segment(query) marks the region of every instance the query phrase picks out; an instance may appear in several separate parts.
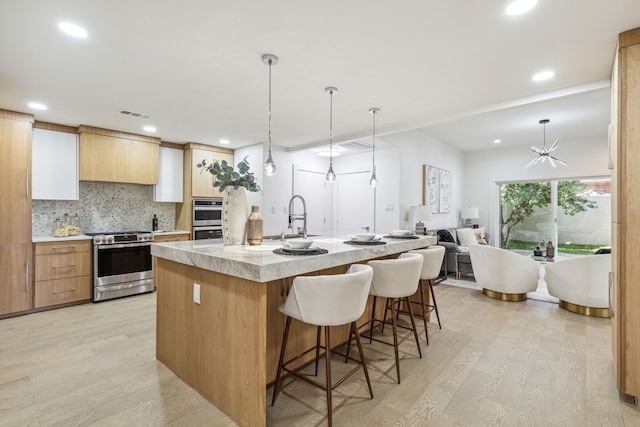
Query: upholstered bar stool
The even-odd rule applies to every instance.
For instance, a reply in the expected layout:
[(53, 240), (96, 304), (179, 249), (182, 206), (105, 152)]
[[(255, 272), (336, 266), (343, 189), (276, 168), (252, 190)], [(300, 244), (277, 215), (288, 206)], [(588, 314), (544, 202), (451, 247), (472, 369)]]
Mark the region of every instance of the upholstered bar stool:
[[(442, 246), (431, 246), (426, 249), (414, 250), (408, 252), (418, 254), (423, 257), (423, 261), (418, 288), (420, 296), (420, 301), (427, 345), (429, 345), (429, 341), (427, 325), (427, 318), (430, 313), (435, 310), (439, 328), (441, 329), (441, 324), (438, 310), (437, 303), (433, 289), (433, 281), (440, 275), (440, 268), (443, 261), (446, 249)], [(425, 302), (423, 282), (427, 282), (433, 304), (426, 304)], [(418, 303), (416, 300), (411, 303)]]
[[(394, 346), (395, 360), (398, 384), (400, 382), (400, 375), (398, 341), (397, 322), (395, 303), (406, 302), (412, 326), (411, 331), (414, 335), (420, 359), (422, 356), (412, 309), (408, 297), (416, 292), (423, 262), (423, 256), (418, 254), (402, 253), (398, 259), (375, 260), (369, 261), (368, 265), (373, 268), (373, 278), (370, 293), (373, 297), (373, 303), (371, 319), (359, 327), (370, 326), (370, 332), (369, 339)], [(383, 340), (373, 337), (373, 331), (376, 321), (383, 326), (390, 321), (385, 319), (381, 320), (375, 318), (376, 305), (378, 296), (386, 298), (385, 310), (391, 310), (391, 319), (393, 338), (393, 344)], [(347, 349), (347, 355), (350, 348), (350, 344)]]
[[(332, 389), (339, 385), (362, 366), (371, 397), (373, 394), (356, 322), (364, 314), (372, 279), (373, 269), (366, 265), (353, 264), (344, 275), (299, 276), (295, 278), (290, 292), (286, 300), (278, 309), (286, 316), (286, 322), (277, 371), (272, 401), (273, 406), (280, 390), (281, 374), (285, 371), (301, 379), (326, 391), (328, 414), (328, 425), (332, 426)], [(331, 358), (330, 327), (351, 324), (350, 336), (355, 335), (361, 360), (348, 358), (358, 364), (339, 380), (332, 385), (331, 376)], [(292, 318), (317, 327), (316, 346), (309, 349), (285, 362), (284, 358)], [(326, 370), (326, 383), (322, 384), (285, 366), (315, 349), (316, 376), (320, 348), (325, 348)], [(320, 346), (320, 328), (324, 326), (325, 338), (325, 346)]]

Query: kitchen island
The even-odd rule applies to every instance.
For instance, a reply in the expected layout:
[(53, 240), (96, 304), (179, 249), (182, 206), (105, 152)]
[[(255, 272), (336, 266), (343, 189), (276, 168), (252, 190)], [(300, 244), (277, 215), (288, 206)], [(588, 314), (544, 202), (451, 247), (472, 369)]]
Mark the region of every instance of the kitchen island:
[[(152, 245), (151, 253), (156, 257), (157, 311), (157, 330), (156, 351), (157, 359), (241, 426), (266, 426), (266, 385), (274, 380), (285, 321), (284, 316), (276, 309), (285, 299), (294, 278), (299, 275), (345, 273), (349, 265), (379, 258), (394, 257), (403, 252), (436, 244), (436, 237), (423, 235), (418, 239), (383, 239), (387, 243), (373, 246), (344, 244), (346, 238), (336, 237), (314, 238), (314, 246), (328, 250), (327, 254), (298, 256), (273, 254), (273, 250), (281, 247), (280, 242), (265, 242), (260, 246), (225, 246), (201, 240), (156, 244)], [(297, 354), (303, 349), (315, 344), (315, 327), (293, 322), (287, 351), (288, 355)], [(347, 340), (348, 329), (347, 325), (331, 333), (335, 343)], [(360, 324), (372, 314), (369, 303)], [(305, 363), (309, 359), (301, 359), (300, 364)]]

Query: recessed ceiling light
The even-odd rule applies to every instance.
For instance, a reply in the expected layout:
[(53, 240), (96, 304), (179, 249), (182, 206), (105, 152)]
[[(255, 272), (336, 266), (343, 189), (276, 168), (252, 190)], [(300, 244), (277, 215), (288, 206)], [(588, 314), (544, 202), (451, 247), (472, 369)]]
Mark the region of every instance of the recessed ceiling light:
[(516, 0), (509, 4), (505, 11), (509, 15), (518, 15), (526, 12), (532, 9), (536, 4), (538, 0)]
[(88, 35), (87, 31), (83, 28), (77, 25), (67, 22), (62, 22), (58, 24), (59, 29), (65, 33), (74, 37), (80, 38), (84, 38)]
[(498, 144), (502, 142), (501, 139), (494, 139), (493, 142), (494, 144)]
[(536, 74), (532, 77), (533, 82), (534, 81), (544, 81), (552, 78), (555, 74), (553, 71), (547, 70), (548, 71), (543, 71)]
[(157, 130), (154, 126), (146, 125), (148, 126), (144, 126), (143, 129), (148, 132), (156, 132)]
[(47, 106), (44, 104), (37, 102), (29, 102), (28, 105), (31, 108), (38, 110), (47, 110)]
[[(331, 151), (330, 153), (331, 150), (327, 149), (323, 149), (321, 150), (316, 152), (316, 156), (317, 155), (321, 157), (330, 157)], [(332, 155), (333, 157), (337, 157), (341, 155), (342, 154), (342, 150), (336, 147), (332, 150)]]
[(218, 141), (222, 144), (227, 145), (231, 142), (229, 140), (225, 139), (220, 139), (220, 141)]

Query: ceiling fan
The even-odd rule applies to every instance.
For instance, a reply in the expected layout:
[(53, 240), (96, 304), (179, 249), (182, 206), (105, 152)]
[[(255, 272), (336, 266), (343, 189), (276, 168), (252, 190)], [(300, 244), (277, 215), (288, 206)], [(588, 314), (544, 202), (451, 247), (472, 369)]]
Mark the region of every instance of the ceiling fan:
[(538, 163), (544, 163), (548, 159), (552, 166), (554, 167), (556, 166), (555, 161), (563, 165), (567, 165), (566, 162), (555, 157), (550, 154), (552, 152), (556, 149), (559, 142), (558, 138), (549, 149), (546, 149), (546, 124), (551, 121), (548, 119), (543, 119), (538, 122), (543, 125), (543, 148), (541, 149), (532, 146), (530, 150), (538, 154), (538, 156), (530, 161), (522, 165), (523, 168), (527, 168)]

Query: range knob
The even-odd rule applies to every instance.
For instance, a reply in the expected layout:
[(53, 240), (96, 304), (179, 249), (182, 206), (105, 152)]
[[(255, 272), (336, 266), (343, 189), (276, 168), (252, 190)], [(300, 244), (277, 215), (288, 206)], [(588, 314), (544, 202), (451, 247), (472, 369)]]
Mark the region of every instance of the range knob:
[(114, 237), (111, 235), (107, 235), (109, 236), (104, 236), (103, 241), (106, 243), (113, 243), (114, 241)]
[(94, 236), (94, 243), (96, 244), (100, 244), (102, 241), (102, 236)]

